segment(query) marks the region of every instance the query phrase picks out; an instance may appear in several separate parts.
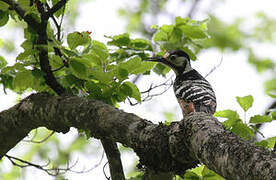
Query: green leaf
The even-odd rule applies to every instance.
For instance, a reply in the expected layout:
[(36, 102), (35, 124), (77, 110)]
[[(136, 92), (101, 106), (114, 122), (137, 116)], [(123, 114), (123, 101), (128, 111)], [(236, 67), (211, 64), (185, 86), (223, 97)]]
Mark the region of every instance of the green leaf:
[(231, 130), (230, 129), (233, 125), (237, 123), (241, 123), (242, 122), (240, 118), (238, 113), (236, 111), (230, 110), (222, 110), (224, 111), (219, 111), (215, 112), (214, 116), (217, 117), (227, 118), (227, 120), (223, 122), (223, 124), (226, 128), (227, 130)]
[[(70, 152), (78, 151), (82, 149), (84, 149), (87, 144), (87, 138), (86, 140), (85, 136), (80, 136), (79, 134), (78, 138), (76, 138), (68, 148), (67, 151)], [(88, 136), (88, 138), (90, 137), (92, 136)], [(87, 135), (86, 132), (85, 134)], [(84, 131), (85, 133), (85, 130)]]
[(136, 50), (148, 50), (152, 51), (152, 46), (150, 41), (143, 39), (133, 39), (135, 40), (131, 40), (130, 44), (131, 48), (135, 49)]
[(5, 25), (5, 23), (6, 25), (9, 19), (9, 15), (8, 11), (1, 11), (0, 9), (0, 27)]
[[(1, 49), (4, 43), (3, 39), (0, 38), (0, 47)], [(1, 2), (1, 1), (0, 0), (0, 2)]]
[(201, 165), (197, 167), (190, 170), (191, 171), (195, 173), (199, 176), (202, 176), (202, 172), (205, 166), (203, 165)]
[(100, 83), (108, 84), (112, 82), (114, 76), (113, 72), (104, 72), (101, 70), (97, 69), (93, 69), (90, 73), (93, 77), (94, 78), (98, 80), (99, 80)]
[(222, 180), (225, 179), (213, 171), (207, 168), (207, 166), (204, 166), (204, 168), (202, 172), (202, 179), (207, 180)]
[(187, 16), (186, 18), (176, 17), (175, 20), (175, 27), (181, 29), (182, 33), (183, 33), (185, 38), (186, 37), (193, 39), (203, 39), (208, 37), (206, 32), (207, 30), (207, 26), (206, 24), (207, 20), (200, 21), (190, 20)]
[[(132, 83), (127, 81), (128, 82), (124, 82), (124, 85), (128, 85), (126, 86), (130, 87), (131, 91), (131, 95), (130, 93), (129, 96), (134, 98), (135, 99), (140, 103), (141, 103), (141, 95), (139, 90), (136, 85)], [(128, 92), (129, 94), (129, 91)]]
[(272, 120), (276, 120), (276, 110), (271, 113), (272, 119)]
[(70, 90), (74, 87), (82, 87), (83, 85), (83, 81), (82, 83), (81, 79), (77, 78), (77, 77), (70, 73), (69, 73), (64, 77), (63, 82), (64, 86), (70, 88)]
[(0, 1), (0, 11), (7, 11), (9, 7), (9, 5), (2, 1)]
[(86, 65), (78, 59), (74, 58), (70, 60), (69, 63), (69, 67), (74, 75), (79, 78), (84, 79), (86, 79), (88, 76), (88, 70)]
[(248, 125), (241, 122), (240, 123), (236, 123), (233, 125), (231, 130), (234, 134), (239, 136), (247, 140), (248, 140), (254, 136), (254, 132)]
[(273, 137), (263, 140), (259, 142), (257, 142), (254, 144), (261, 146), (262, 146), (266, 148), (274, 148), (276, 141), (276, 136), (274, 137)]
[(129, 45), (131, 41), (128, 33), (126, 33), (122, 34), (113, 36), (106, 36), (111, 39), (113, 40), (111, 41), (110, 42), (109, 40), (108, 45), (112, 45), (120, 47), (124, 46), (128, 46)]
[(175, 118), (174, 113), (169, 112), (165, 112), (163, 113), (166, 119), (164, 123), (164, 125), (168, 126), (173, 122)]
[(155, 65), (157, 63), (151, 62), (141, 62), (141, 63), (138, 68), (137, 66), (131, 73), (134, 74), (144, 73), (151, 70)]
[(127, 70), (128, 70), (129, 74), (133, 74), (137, 72), (136, 69), (140, 67), (141, 63), (141, 58), (138, 56), (133, 56), (131, 57), (125, 62), (120, 63), (119, 62), (118, 67), (123, 68)]
[(69, 34), (68, 34), (67, 38), (67, 42), (68, 44), (70, 49), (74, 49), (78, 46), (82, 45), (82, 46), (86, 45), (90, 42), (90, 38), (89, 33), (85, 32), (74, 32)]
[(169, 40), (169, 37), (174, 28), (174, 25), (162, 25), (157, 31), (154, 35), (153, 38), (154, 42), (158, 42), (167, 41)]
[(4, 68), (7, 64), (7, 62), (4, 58), (4, 57), (0, 55), (0, 69)]
[(24, 70), (26, 71), (22, 71), (17, 73), (13, 83), (15, 89), (19, 91), (23, 91), (27, 89), (27, 88), (31, 88), (33, 85), (34, 81), (34, 77), (32, 73), (32, 71), (28, 70)]
[(119, 89), (119, 92), (116, 93), (116, 98), (118, 102), (121, 102), (125, 100), (128, 96), (131, 97), (132, 95), (132, 88), (128, 85), (124, 83), (124, 84), (121, 85)]
[(252, 64), (256, 67), (258, 72), (263, 72), (270, 69), (273, 70), (275, 68), (275, 64), (271, 59), (265, 58), (260, 58), (255, 55), (251, 50), (249, 53), (248, 62)]
[(183, 34), (182, 30), (180, 28), (174, 27), (172, 31), (169, 36), (169, 41), (172, 43), (181, 43), (182, 38)]
[(204, 31), (203, 32), (199, 26), (183, 25), (184, 26), (180, 26), (180, 28), (184, 34), (190, 38), (195, 39), (203, 39), (208, 37)]
[(158, 25), (152, 25), (151, 28), (154, 29), (158, 29)]
[(128, 70), (124, 68), (120, 67), (116, 68), (117, 72), (115, 73), (117, 74), (116, 77), (121, 81), (122, 81), (128, 78)]
[(243, 109), (245, 112), (251, 107), (252, 107), (253, 101), (253, 97), (251, 95), (247, 95), (249, 96), (239, 97), (237, 95), (236, 99), (239, 104)]
[(40, 91), (40, 92), (45, 90), (49, 87), (46, 86), (45, 80), (43, 74), (44, 73), (40, 70), (36, 68), (33, 71), (32, 69), (32, 74), (34, 78), (33, 85), (32, 84), (32, 89), (37, 90), (35, 91)]
[(186, 171), (186, 173), (184, 175), (184, 180), (201, 180), (201, 177), (199, 176), (195, 173), (191, 171)]
[(160, 63), (156, 64), (156, 65), (153, 70), (156, 74), (164, 76), (172, 69), (170, 68), (169, 67), (164, 65)]
[(178, 15), (175, 19), (175, 25), (177, 26), (186, 25), (190, 20), (190, 18), (188, 17), (183, 18), (179, 16)]
[(17, 2), (23, 9), (28, 10), (30, 7), (30, 0), (17, 0)]
[(102, 61), (106, 60), (109, 55), (107, 47), (106, 48), (105, 44), (95, 40), (92, 40), (92, 49), (91, 47), (92, 52), (91, 53), (96, 55), (100, 58), (101, 58)]
[(3, 86), (4, 90), (7, 88), (12, 89), (14, 89), (13, 81), (14, 79), (13, 77), (7, 74), (4, 74), (0, 73), (0, 82)]
[(89, 53), (91, 54), (86, 54), (81, 57), (88, 62), (92, 63), (91, 64), (91, 66), (98, 66), (99, 68), (102, 67), (103, 63), (102, 59), (103, 61), (103, 59), (98, 56), (98, 55), (94, 53)]
[(240, 118), (238, 113), (236, 111), (230, 110), (222, 110), (224, 111), (219, 111), (215, 112), (214, 116), (217, 117), (221, 117), (229, 119), (238, 119)]
[(93, 98), (97, 99), (101, 99), (102, 95), (102, 91), (100, 86), (99, 83), (96, 83), (92, 81), (89, 81), (85, 82), (85, 87), (89, 92), (89, 93)]
[(266, 93), (270, 96), (274, 98), (276, 98), (276, 78), (269, 80), (265, 82), (265, 87)]
[(260, 124), (261, 123), (272, 122), (272, 120), (270, 116), (264, 115), (256, 115), (252, 117), (251, 117), (249, 122), (251, 123)]

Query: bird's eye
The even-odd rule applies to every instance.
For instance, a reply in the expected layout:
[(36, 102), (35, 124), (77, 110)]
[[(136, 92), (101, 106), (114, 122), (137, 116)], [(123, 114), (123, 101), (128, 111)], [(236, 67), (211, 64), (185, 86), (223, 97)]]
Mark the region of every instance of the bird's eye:
[(176, 58), (176, 55), (171, 55), (170, 58), (173, 62)]

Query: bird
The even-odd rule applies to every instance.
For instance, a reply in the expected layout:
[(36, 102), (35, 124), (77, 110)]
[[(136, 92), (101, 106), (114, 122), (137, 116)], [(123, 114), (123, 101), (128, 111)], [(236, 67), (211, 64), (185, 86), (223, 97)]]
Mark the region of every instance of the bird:
[(212, 115), (215, 113), (217, 104), (216, 101), (216, 97), (211, 85), (203, 76), (194, 69), (191, 66), (190, 58), (188, 54), (182, 50), (172, 50), (165, 53), (164, 56), (158, 56), (149, 58), (145, 61), (159, 62), (171, 68), (175, 73), (176, 77), (173, 83), (173, 89), (178, 102), (181, 108), (184, 117), (193, 112), (204, 112)]

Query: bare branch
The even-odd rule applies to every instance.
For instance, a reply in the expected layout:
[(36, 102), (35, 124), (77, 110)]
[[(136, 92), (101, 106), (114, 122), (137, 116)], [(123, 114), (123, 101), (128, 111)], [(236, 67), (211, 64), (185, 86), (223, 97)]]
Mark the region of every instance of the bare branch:
[(121, 180), (125, 179), (124, 172), (123, 173), (123, 168), (120, 156), (120, 153), (117, 146), (116, 142), (113, 141), (109, 139), (103, 138), (101, 138), (101, 142), (104, 148), (108, 161), (110, 172), (112, 179), (116, 179)]
[[(172, 75), (171, 77), (164, 82), (160, 84), (156, 85), (151, 84), (149, 88), (147, 90), (140, 92), (142, 93), (140, 94), (145, 96), (143, 97), (141, 101), (144, 102), (151, 100), (153, 97), (162, 95), (163, 94), (169, 89), (170, 89), (170, 88), (173, 84), (172, 76), (173, 77)], [(152, 90), (159, 88), (161, 87), (165, 87), (164, 88), (161, 92), (157, 93), (151, 94)], [(128, 99), (130, 105), (133, 106), (137, 105), (139, 103), (134, 103), (129, 99), (131, 98), (127, 98), (127, 101)], [(170, 81), (169, 83), (167, 82)], [(147, 94), (145, 95), (143, 94)]]
[(105, 168), (108, 163), (107, 161), (103, 167), (103, 171), (104, 175), (107, 180), (110, 180), (110, 177), (107, 176), (105, 170)]
[(223, 56), (222, 56), (220, 61), (219, 64), (212, 68), (205, 76), (205, 79), (207, 77), (212, 73), (221, 65), (223, 60)]
[(190, 10), (189, 11), (187, 16), (191, 18), (193, 17), (191, 16), (193, 16), (197, 6), (200, 0), (194, 0), (194, 1)]
[[(22, 159), (12, 156), (6, 154), (5, 157), (7, 157), (10, 162), (15, 166), (22, 168), (30, 167), (34, 167), (47, 173), (48, 175), (55, 176), (66, 173), (66, 172), (81, 173), (85, 173), (89, 172), (99, 166), (103, 159), (104, 155), (104, 153), (103, 152), (100, 161), (91, 168), (86, 170), (85, 169), (80, 171), (73, 170), (72, 168), (75, 167), (78, 162), (78, 160), (77, 160), (71, 165), (68, 164), (70, 163), (67, 163), (66, 168), (62, 168), (58, 167), (47, 168), (50, 164), (51, 163), (50, 160), (45, 164), (43, 165), (39, 165)], [(19, 161), (21, 163), (18, 163)], [(16, 162), (17, 160), (18, 162)]]

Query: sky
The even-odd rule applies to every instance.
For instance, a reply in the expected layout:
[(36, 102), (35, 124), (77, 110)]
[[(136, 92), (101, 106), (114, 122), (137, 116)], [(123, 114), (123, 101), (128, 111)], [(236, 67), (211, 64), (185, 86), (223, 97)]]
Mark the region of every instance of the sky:
[[(207, 78), (213, 87), (216, 94), (218, 103), (217, 110), (231, 109), (236, 110), (243, 115), (242, 109), (238, 105), (235, 99), (236, 96), (243, 96), (251, 94), (254, 98), (253, 106), (246, 114), (247, 118), (256, 114), (262, 114), (271, 100), (269, 97), (264, 94), (263, 83), (267, 78), (268, 74), (257, 74), (255, 68), (247, 64), (247, 54), (243, 52), (230, 53), (226, 52), (222, 54), (218, 50), (212, 50), (205, 51), (198, 56), (198, 61), (192, 62), (192, 66), (204, 76), (215, 66), (219, 64), (222, 57), (223, 59), (222, 64), (211, 74)], [(105, 41), (104, 35), (115, 35), (125, 32), (125, 27), (126, 23), (118, 17), (117, 9), (130, 2), (126, 0), (119, 0), (115, 1), (107, 0), (94, 0), (89, 3), (85, 3), (79, 10), (81, 14), (78, 18), (75, 31), (92, 31), (94, 39)], [(256, 12), (264, 11), (270, 16), (276, 18), (276, 7), (273, 1), (265, 0), (261, 1), (255, 0), (226, 0), (221, 3), (217, 1), (200, 1), (199, 8), (201, 13), (195, 13), (194, 19), (201, 20), (207, 18), (205, 12), (210, 11), (218, 16), (223, 20), (230, 23), (237, 17), (247, 18), (243, 30), (248, 30), (250, 26), (255, 23), (253, 17)], [(181, 113), (171, 88), (168, 92), (140, 105), (132, 107), (127, 104), (121, 104), (120, 108), (128, 112), (132, 112), (143, 118), (157, 122), (166, 120), (162, 112), (174, 112), (176, 121), (181, 119)], [(0, 111), (13, 106), (16, 102), (17, 95), (9, 91), (7, 96), (0, 90)], [(163, 82), (167, 79), (156, 75), (151, 76), (145, 76), (140, 79), (137, 86), (142, 90), (148, 88), (151, 83), (157, 84)], [(104, 179), (101, 166), (92, 172), (85, 174), (79, 174), (69, 173), (68, 179), (73, 178), (89, 179), (96, 176), (100, 179)], [(260, 55), (276, 58), (275, 47), (267, 46), (256, 46), (255, 51)], [(275, 129), (276, 123), (265, 128), (264, 134), (268, 137), (276, 134)], [(158, 25), (169, 23), (173, 20), (165, 17), (159, 17), (157, 20)], [(170, 3), (167, 8), (173, 13), (179, 4), (177, 0)], [(59, 134), (61, 138), (66, 139), (70, 136), (74, 136), (77, 132), (75, 130), (65, 135)], [(0, 31), (0, 38), (10, 35), (3, 27)], [(179, 9), (179, 15), (186, 11), (185, 7)], [(131, 161), (123, 160), (125, 167), (129, 165)], [(22, 32), (17, 32), (14, 37), (22, 35)], [(172, 71), (166, 78), (173, 76)], [(132, 156), (124, 155), (126, 158), (133, 158)], [(41, 172), (34, 172), (39, 176)], [(46, 179), (51, 179), (44, 174)], [(85, 163), (85, 157), (81, 158)]]

